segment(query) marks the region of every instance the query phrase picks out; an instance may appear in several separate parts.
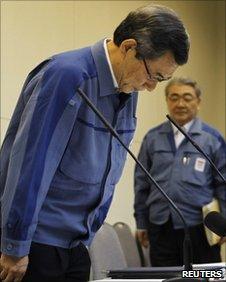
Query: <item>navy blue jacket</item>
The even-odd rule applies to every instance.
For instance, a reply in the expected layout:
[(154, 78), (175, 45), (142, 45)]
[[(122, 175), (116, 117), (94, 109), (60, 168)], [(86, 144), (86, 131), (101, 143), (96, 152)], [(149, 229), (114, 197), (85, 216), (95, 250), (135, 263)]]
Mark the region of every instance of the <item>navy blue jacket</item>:
[[(226, 217), (226, 186), (221, 179), (212, 169), (209, 164), (204, 158), (193, 146), (188, 140), (184, 139), (178, 148), (175, 147), (174, 135), (172, 127), (169, 122), (165, 122), (149, 131), (144, 138), (138, 157), (141, 162), (150, 173), (181, 210), (189, 227), (202, 223), (202, 207), (212, 201), (213, 197), (219, 199), (222, 212)], [(162, 224), (166, 222), (171, 214), (175, 229), (184, 227), (178, 216), (162, 195), (146, 177), (137, 165), (135, 172), (135, 216), (138, 229), (147, 229), (149, 221), (156, 224)], [(194, 140), (207, 154), (213, 161), (226, 179), (226, 142), (217, 130), (202, 122), (200, 119), (196, 118), (190, 128), (188, 133)]]
[(125, 163), (126, 152), (116, 139), (112, 137), (100, 120), (84, 102), (76, 91), (79, 87), (83, 90), (116, 130), (126, 144), (129, 144), (134, 134), (136, 123), (135, 113), (137, 101), (137, 93), (127, 94), (116, 94), (103, 46), (103, 40), (93, 46), (56, 55), (43, 62), (30, 73), (24, 85), (3, 143), (1, 151), (1, 182), (2, 252), (10, 255), (23, 256), (29, 253), (31, 241), (39, 242), (71, 249), (80, 241), (89, 246), (95, 232), (99, 229), (105, 218), (112, 199), (114, 188), (120, 177)]

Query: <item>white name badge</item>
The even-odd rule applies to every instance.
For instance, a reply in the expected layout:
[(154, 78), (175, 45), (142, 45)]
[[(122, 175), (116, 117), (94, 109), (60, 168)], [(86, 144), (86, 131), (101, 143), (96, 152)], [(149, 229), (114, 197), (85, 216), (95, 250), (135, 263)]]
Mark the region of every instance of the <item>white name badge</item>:
[(198, 171), (203, 172), (205, 168), (206, 162), (206, 160), (202, 158), (198, 158), (200, 157), (196, 158), (195, 167), (194, 167), (196, 171)]

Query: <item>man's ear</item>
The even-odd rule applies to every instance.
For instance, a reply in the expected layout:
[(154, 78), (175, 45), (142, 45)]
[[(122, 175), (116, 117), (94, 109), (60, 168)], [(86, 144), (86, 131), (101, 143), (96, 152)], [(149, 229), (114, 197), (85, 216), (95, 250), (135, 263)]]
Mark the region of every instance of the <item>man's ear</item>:
[(124, 55), (130, 50), (135, 50), (137, 45), (137, 43), (135, 39), (128, 39), (124, 40), (120, 45), (120, 49), (121, 51)]

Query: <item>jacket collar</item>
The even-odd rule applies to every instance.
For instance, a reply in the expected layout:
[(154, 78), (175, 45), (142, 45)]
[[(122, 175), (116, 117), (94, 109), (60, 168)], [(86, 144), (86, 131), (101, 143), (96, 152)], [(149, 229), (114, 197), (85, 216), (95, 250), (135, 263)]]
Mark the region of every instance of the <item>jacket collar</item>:
[(92, 55), (96, 66), (98, 77), (100, 89), (100, 96), (104, 96), (111, 95), (116, 93), (116, 90), (114, 86), (112, 77), (104, 49), (104, 39), (103, 39), (92, 46), (91, 49)]
[[(202, 128), (202, 123), (200, 119), (199, 118), (195, 118), (193, 123), (190, 128), (188, 132), (191, 134), (201, 134)], [(163, 123), (161, 129), (160, 128), (160, 133), (168, 133), (172, 131), (173, 130), (172, 127), (171, 123), (168, 121), (167, 121)]]

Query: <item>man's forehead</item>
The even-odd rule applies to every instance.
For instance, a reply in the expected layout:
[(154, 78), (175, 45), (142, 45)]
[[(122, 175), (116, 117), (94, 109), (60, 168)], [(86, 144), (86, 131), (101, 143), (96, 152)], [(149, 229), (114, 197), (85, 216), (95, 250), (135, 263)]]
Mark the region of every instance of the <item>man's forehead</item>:
[(195, 90), (194, 87), (190, 86), (191, 85), (181, 84), (175, 84), (171, 85), (168, 89), (168, 92), (172, 93), (183, 94), (187, 94), (185, 93), (191, 94), (195, 94)]

